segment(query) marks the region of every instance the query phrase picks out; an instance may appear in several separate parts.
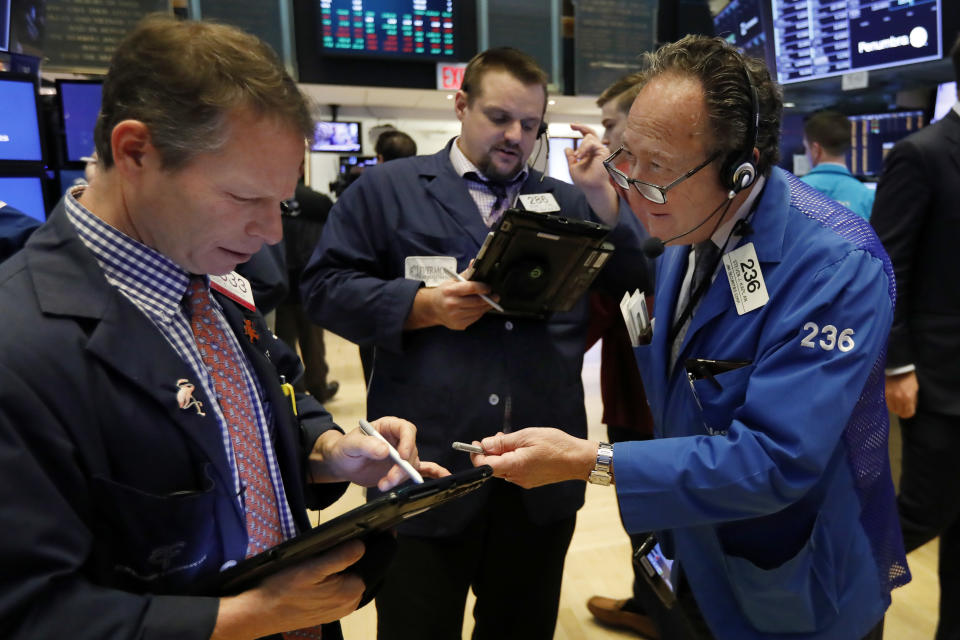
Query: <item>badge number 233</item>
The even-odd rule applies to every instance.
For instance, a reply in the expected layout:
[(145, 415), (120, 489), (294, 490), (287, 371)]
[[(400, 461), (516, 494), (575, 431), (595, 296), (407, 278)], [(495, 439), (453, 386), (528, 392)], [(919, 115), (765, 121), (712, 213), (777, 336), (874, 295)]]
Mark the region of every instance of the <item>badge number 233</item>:
[[(801, 341), (801, 346), (813, 349), (819, 347), (827, 352), (838, 348), (841, 352), (849, 352), (856, 346), (852, 337), (856, 332), (850, 328), (840, 331), (833, 325), (826, 325), (821, 328), (815, 322), (807, 322), (802, 329), (806, 334)], [(820, 339), (816, 341), (817, 335), (821, 335)]]

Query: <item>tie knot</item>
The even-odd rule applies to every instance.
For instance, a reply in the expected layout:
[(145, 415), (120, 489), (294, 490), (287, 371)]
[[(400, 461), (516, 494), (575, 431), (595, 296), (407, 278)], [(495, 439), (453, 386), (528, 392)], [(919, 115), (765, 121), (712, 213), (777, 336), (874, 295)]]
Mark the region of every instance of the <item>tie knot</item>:
[(716, 260), (720, 252), (719, 248), (713, 241), (708, 239), (695, 245), (695, 256), (693, 280), (693, 290), (696, 290), (705, 279), (710, 277), (716, 266)]
[(209, 289), (207, 285), (206, 278), (202, 276), (195, 275), (191, 277), (183, 298), (184, 306), (188, 313), (192, 314), (195, 310), (202, 309), (209, 306), (210, 300)]
[(468, 180), (482, 185), (488, 189), (499, 200), (505, 199), (507, 190), (508, 183), (498, 182), (492, 181), (480, 176), (477, 172), (469, 171), (462, 176)]

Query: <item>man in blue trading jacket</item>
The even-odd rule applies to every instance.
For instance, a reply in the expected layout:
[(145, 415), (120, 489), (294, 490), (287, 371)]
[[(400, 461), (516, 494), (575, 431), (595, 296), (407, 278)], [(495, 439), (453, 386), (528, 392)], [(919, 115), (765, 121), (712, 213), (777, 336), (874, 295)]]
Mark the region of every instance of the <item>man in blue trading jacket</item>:
[(848, 118), (839, 112), (827, 110), (814, 113), (805, 121), (803, 143), (812, 169), (800, 179), (859, 215), (865, 219), (869, 220), (874, 200), (874, 193), (852, 174), (846, 164), (845, 154), (850, 149), (851, 127)]
[[(417, 422), (420, 452), (452, 470), (471, 466), (467, 455), (451, 450), (453, 440), (475, 440), (493, 431), (556, 423), (579, 438), (587, 433), (581, 374), (588, 302), (581, 299), (572, 311), (543, 320), (496, 315), (478, 294), (490, 292), (484, 284), (451, 280), (441, 269), (465, 271), (502, 211), (526, 194), (547, 194), (561, 215), (616, 224), (608, 239), (618, 248), (599, 280), (614, 293), (647, 284), (640, 251), (635, 219), (618, 215), (618, 198), (601, 163), (608, 150), (591, 134), (567, 160), (580, 190), (525, 167), (539, 136), (546, 107), (546, 75), (529, 56), (513, 49), (494, 49), (479, 54), (468, 64), (455, 106), (462, 133), (435, 155), (400, 159), (372, 167), (338, 200), (331, 213), (320, 244), (304, 275), (303, 293), (309, 312), (317, 323), (362, 345), (377, 346), (366, 411), (373, 414), (388, 409)], [(400, 528), (397, 557), (377, 598), (379, 638), (459, 638), (467, 592), (471, 585), (477, 597), (474, 638), (553, 638), (563, 564), (585, 488), (576, 482), (529, 491), (500, 482)]]
[[(387, 457), (387, 447), (354, 431), (344, 435), (310, 396), (298, 397), (299, 416), (280, 386), (284, 376), (292, 381), (303, 369), (292, 352), (272, 336), (252, 304), (248, 283), (230, 271), (265, 244), (280, 241), (280, 202), (291, 197), (302, 167), (305, 137), (312, 129), (305, 101), (269, 46), (232, 27), (149, 17), (120, 43), (104, 83), (102, 108), (94, 134), (101, 168), (91, 186), (73, 188), (23, 250), (0, 267), (0, 303), (5, 327), (0, 336), (0, 499), (5, 534), (0, 545), (0, 625), (4, 638), (252, 638), (296, 630), (295, 638), (341, 638), (337, 620), (357, 607), (365, 584), (350, 567), (365, 553), (361, 542), (346, 544), (238, 594), (224, 598), (192, 596), (220, 570), (310, 527), (305, 507), (322, 508), (342, 494), (345, 479), (385, 489), (406, 477)], [(413, 424), (386, 417), (376, 424), (405, 457), (433, 476), (441, 470), (417, 460)]]
[(615, 484), (622, 518), (628, 531), (654, 530), (681, 574), (676, 597), (700, 637), (724, 639), (879, 639), (891, 589), (909, 580), (898, 523), (887, 451), (888, 417), (883, 397), (884, 348), (893, 313), (894, 281), (889, 260), (868, 223), (776, 167), (782, 100), (767, 70), (759, 60), (745, 59), (722, 39), (690, 36), (647, 55), (649, 80), (633, 104), (621, 153), (629, 159), (627, 172), (617, 174), (614, 157), (607, 166), (653, 235), (669, 244), (658, 266), (653, 336), (635, 349), (655, 423), (655, 440), (609, 444), (577, 439), (554, 428), (529, 429), (482, 439), (485, 455), (474, 455), (474, 462), (493, 465), (495, 473), (527, 487), (573, 478)]

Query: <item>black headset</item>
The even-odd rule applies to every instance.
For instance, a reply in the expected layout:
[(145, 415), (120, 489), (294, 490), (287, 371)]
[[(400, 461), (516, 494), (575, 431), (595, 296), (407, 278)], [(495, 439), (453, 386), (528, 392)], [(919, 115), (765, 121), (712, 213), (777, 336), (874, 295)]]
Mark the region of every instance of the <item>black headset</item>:
[(759, 102), (757, 90), (752, 81), (746, 65), (746, 61), (740, 58), (751, 101), (751, 115), (748, 134), (743, 147), (731, 153), (724, 162), (720, 172), (722, 184), (734, 194), (738, 193), (753, 184), (758, 174), (757, 168), (754, 162), (753, 151), (757, 144), (759, 124)]
[(547, 133), (548, 128), (548, 124), (543, 120), (541, 120), (538, 129), (536, 138), (539, 139), (545, 134)]

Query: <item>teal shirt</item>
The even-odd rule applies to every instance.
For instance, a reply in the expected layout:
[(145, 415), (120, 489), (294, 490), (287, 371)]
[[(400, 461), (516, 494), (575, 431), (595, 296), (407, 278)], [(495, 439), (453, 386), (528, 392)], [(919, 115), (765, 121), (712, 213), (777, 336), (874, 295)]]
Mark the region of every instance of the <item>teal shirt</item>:
[(814, 168), (800, 179), (865, 219), (869, 220), (876, 192), (870, 190), (861, 182), (851, 174), (847, 168), (836, 164), (820, 164)]

